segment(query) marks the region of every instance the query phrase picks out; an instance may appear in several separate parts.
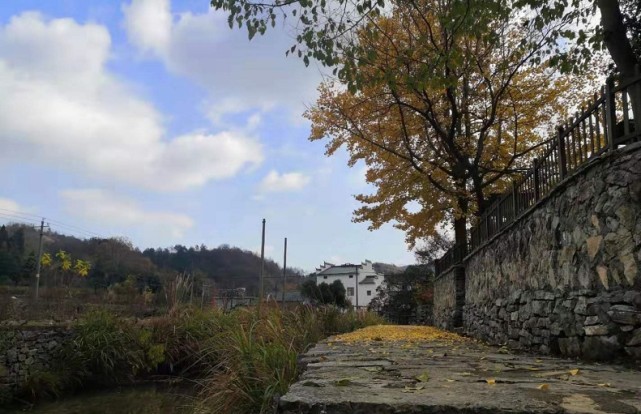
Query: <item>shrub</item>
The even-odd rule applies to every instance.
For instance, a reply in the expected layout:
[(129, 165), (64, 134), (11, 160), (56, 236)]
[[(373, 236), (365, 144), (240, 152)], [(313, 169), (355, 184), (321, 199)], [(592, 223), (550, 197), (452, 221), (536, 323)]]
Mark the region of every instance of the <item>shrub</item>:
[(62, 370), (68, 373), (67, 377), (71, 383), (79, 383), (84, 380), (102, 384), (112, 384), (130, 380), (141, 373), (145, 373), (153, 370), (165, 359), (164, 350), (164, 345), (155, 343), (152, 331), (146, 327), (136, 326), (130, 321), (118, 318), (112, 314), (101, 310), (86, 313), (76, 324), (74, 328), (74, 338), (62, 350), (60, 361)]
[(297, 359), (299, 354), (305, 351), (313, 344), (329, 334), (345, 332), (373, 323), (380, 323), (380, 318), (371, 316), (367, 313), (345, 312), (333, 307), (325, 308), (300, 307), (289, 310), (282, 310), (277, 307), (265, 305), (252, 310), (246, 309), (235, 311), (231, 319), (234, 323), (222, 327), (209, 345), (216, 349), (220, 358), (218, 363), (211, 367), (208, 378), (202, 382), (201, 398), (196, 408), (196, 413), (264, 413), (271, 410), (276, 397), (284, 394), (297, 377)]

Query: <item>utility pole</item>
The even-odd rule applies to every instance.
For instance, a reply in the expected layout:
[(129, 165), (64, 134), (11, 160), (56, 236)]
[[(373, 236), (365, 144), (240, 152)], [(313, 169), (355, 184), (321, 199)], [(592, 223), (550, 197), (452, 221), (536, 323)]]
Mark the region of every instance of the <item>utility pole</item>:
[(44, 218), (42, 218), (40, 227), (39, 236), (39, 245), (36, 266), (36, 279), (35, 284), (34, 299), (37, 301), (39, 297), (39, 285), (40, 279), (41, 261), (43, 246), (44, 223)]
[(283, 273), (283, 283), (282, 298), (282, 302), (283, 308), (285, 303), (285, 298), (286, 278), (286, 274), (287, 254), (287, 238), (284, 238), (284, 252)]
[(266, 221), (263, 217), (262, 224), (262, 231), (261, 254), (261, 262), (260, 275), (259, 298), (259, 306), (262, 302), (264, 293), (264, 258), (265, 236), (265, 227)]

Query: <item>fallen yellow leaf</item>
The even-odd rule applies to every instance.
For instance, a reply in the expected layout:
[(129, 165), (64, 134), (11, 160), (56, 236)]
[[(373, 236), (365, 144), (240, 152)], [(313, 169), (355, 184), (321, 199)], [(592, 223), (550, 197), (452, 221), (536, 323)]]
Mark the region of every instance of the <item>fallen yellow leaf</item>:
[(540, 385), (537, 387), (539, 390), (548, 390), (549, 388), (549, 384), (545, 383)]
[(568, 372), (573, 376), (575, 376), (579, 374), (580, 370), (578, 369), (573, 369)]
[(415, 377), (418, 381), (422, 382), (426, 382), (429, 381), (429, 375), (427, 371), (426, 371), (421, 374)]
[(350, 333), (339, 335), (333, 339), (337, 342), (349, 343), (352, 342), (377, 341), (392, 342), (396, 341), (419, 342), (438, 340), (449, 341), (453, 343), (459, 342), (459, 343), (468, 341), (468, 339), (456, 334), (428, 326), (405, 326), (383, 325), (377, 325), (364, 328)]
[(493, 378), (488, 378), (490, 379), (486, 379), (486, 382), (490, 385), (494, 385), (496, 384), (496, 380)]

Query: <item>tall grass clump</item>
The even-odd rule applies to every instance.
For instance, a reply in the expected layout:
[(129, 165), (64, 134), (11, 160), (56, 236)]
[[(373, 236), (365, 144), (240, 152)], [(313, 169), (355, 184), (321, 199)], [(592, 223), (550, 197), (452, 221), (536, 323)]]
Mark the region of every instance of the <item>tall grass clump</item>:
[(297, 364), (298, 356), (315, 343), (329, 335), (346, 332), (372, 324), (382, 323), (380, 319), (366, 313), (346, 312), (333, 308), (315, 308), (303, 306), (287, 310), (283, 310), (276, 306), (264, 305), (258, 308), (237, 310), (230, 315), (230, 319), (212, 339), (209, 345), (214, 348), (218, 356), (218, 363), (211, 366), (207, 377), (202, 383), (202, 389), (196, 411), (200, 414), (217, 413), (240, 414), (268, 412), (272, 410), (276, 398), (285, 393), (298, 376)]
[(174, 307), (168, 315), (147, 320), (144, 324), (153, 330), (155, 338), (164, 345), (165, 352), (164, 371), (171, 374), (180, 374), (184, 376), (199, 376), (217, 362), (218, 356), (216, 349), (211, 343), (216, 334), (223, 330), (229, 330), (228, 325), (232, 324), (233, 317), (217, 309), (208, 309), (204, 310), (192, 307)]
[(165, 349), (164, 344), (155, 342), (153, 331), (130, 320), (123, 319), (103, 310), (97, 310), (85, 314), (74, 326), (73, 339), (66, 344), (61, 351), (58, 368), (64, 375), (68, 386), (89, 384), (110, 385), (130, 382), (138, 376), (154, 371), (158, 364), (165, 360)]

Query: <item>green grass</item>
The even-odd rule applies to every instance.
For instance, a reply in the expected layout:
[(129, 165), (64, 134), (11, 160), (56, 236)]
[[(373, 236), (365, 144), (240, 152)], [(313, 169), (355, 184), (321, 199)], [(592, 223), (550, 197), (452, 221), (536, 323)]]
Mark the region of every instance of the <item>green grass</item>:
[(285, 393), (298, 376), (297, 357), (316, 342), (330, 335), (347, 332), (369, 325), (382, 323), (381, 319), (369, 313), (346, 312), (333, 307), (317, 308), (301, 306), (283, 310), (274, 304), (265, 304), (259, 307), (240, 309), (227, 313), (217, 310), (203, 310), (187, 307), (174, 309), (170, 314), (140, 321), (118, 317), (106, 311), (98, 310), (83, 315), (73, 326), (73, 337), (61, 350), (56, 363), (50, 370), (33, 372), (22, 385), (22, 396), (35, 400), (45, 396), (57, 396), (86, 386), (99, 387), (127, 384), (158, 374), (172, 374), (196, 381), (200, 389), (195, 407), (196, 413), (263, 413), (271, 411), (276, 398)]
[(285, 311), (273, 306), (264, 306), (259, 309), (238, 311), (234, 316), (237, 321), (219, 332), (210, 344), (220, 356), (220, 360), (210, 368), (207, 378), (202, 383), (199, 402), (196, 407), (197, 414), (216, 413), (244, 414), (249, 413), (263, 413), (272, 411), (277, 397), (283, 395), (298, 376), (297, 361), (299, 355), (319, 340), (331, 334), (346, 332), (369, 325), (382, 322), (379, 318), (366, 313), (346, 312), (333, 308), (319, 308), (301, 307)]

